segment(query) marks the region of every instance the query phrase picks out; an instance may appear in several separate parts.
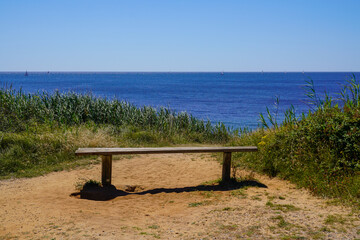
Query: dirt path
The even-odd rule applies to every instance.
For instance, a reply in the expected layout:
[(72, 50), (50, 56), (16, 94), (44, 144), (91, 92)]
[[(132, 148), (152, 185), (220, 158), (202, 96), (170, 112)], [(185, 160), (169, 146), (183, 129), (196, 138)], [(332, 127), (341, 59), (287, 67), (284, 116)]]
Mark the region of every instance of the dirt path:
[(165, 155), (140, 155), (132, 158), (115, 161), (113, 165), (113, 184), (120, 190), (124, 190), (127, 185), (138, 186), (136, 192), (107, 201), (93, 201), (68, 196), (76, 191), (75, 184), (82, 178), (100, 179), (100, 166), (96, 165), (83, 169), (49, 174), (45, 176), (29, 179), (5, 180), (0, 182), (0, 239), (176, 239), (353, 239), (360, 238), (360, 218), (349, 209), (328, 204), (326, 200), (311, 196), (307, 191), (298, 189), (285, 181), (270, 179), (264, 176), (254, 176), (258, 181), (258, 187), (247, 186), (238, 189), (228, 190), (209, 187), (205, 190), (197, 186), (205, 182), (218, 179), (221, 174), (221, 167), (210, 154), (179, 154)]

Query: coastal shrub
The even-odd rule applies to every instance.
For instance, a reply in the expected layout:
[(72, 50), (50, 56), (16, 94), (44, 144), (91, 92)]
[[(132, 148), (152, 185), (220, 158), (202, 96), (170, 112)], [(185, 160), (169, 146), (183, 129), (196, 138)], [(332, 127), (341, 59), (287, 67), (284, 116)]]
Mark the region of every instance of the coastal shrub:
[[(277, 176), (290, 180), (301, 187), (307, 187), (313, 192), (319, 195), (333, 197), (339, 197), (353, 202), (360, 206), (360, 124), (360, 106), (359, 85), (353, 77), (344, 87), (338, 99), (332, 99), (325, 94), (324, 101), (318, 98), (310, 80), (308, 86), (310, 90), (307, 94), (315, 108), (305, 116), (297, 117), (291, 113), (291, 121), (285, 121), (280, 125), (268, 124), (255, 132), (244, 136), (238, 140), (236, 144), (256, 144), (259, 148), (258, 154), (239, 154), (235, 155), (237, 165), (249, 167), (272, 176)], [(260, 117), (261, 122), (266, 119), (264, 117)]]

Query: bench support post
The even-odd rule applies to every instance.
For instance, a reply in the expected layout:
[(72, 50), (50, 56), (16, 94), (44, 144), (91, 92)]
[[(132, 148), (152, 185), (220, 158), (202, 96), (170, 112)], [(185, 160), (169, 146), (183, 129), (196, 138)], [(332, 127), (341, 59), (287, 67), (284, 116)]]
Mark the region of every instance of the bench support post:
[(102, 184), (103, 186), (107, 186), (111, 185), (111, 181), (112, 167), (112, 155), (102, 155)]
[(223, 155), (223, 160), (222, 177), (222, 181), (224, 182), (228, 182), (230, 181), (231, 165), (231, 152), (224, 152)]

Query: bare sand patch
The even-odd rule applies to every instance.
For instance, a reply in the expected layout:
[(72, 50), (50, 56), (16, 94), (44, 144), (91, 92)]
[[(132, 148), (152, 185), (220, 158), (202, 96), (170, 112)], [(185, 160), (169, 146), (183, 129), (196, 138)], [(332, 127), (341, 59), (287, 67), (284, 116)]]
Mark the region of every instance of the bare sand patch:
[[(114, 161), (112, 182), (118, 190), (126, 193), (107, 201), (96, 201), (70, 197), (70, 194), (76, 192), (75, 185), (81, 178), (100, 179), (100, 165), (92, 165), (86, 169), (58, 172), (39, 177), (28, 179), (4, 180), (0, 182), (0, 239), (238, 239), (351, 239), (360, 238), (360, 219), (351, 209), (327, 204), (327, 200), (314, 197), (305, 190), (297, 188), (288, 182), (275, 178), (271, 179), (265, 176), (255, 175), (257, 182), (267, 187), (255, 187), (249, 184), (237, 189), (202, 188), (198, 186), (205, 182), (219, 179), (221, 175), (221, 166), (211, 154), (164, 154), (160, 155), (141, 155)], [(134, 191), (129, 192), (128, 186), (136, 186)], [(249, 174), (242, 171), (241, 175)]]

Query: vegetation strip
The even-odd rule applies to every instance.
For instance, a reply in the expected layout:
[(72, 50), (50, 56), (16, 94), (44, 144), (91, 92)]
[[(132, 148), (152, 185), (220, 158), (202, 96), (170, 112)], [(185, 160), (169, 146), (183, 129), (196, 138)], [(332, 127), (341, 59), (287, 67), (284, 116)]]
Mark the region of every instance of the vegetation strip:
[[(261, 127), (253, 132), (243, 130), (231, 131), (221, 123), (213, 125), (208, 121), (199, 120), (187, 113), (178, 113), (166, 108), (137, 107), (127, 102), (97, 98), (93, 96), (73, 93), (44, 93), (29, 94), (9, 88), (0, 89), (0, 178), (32, 176), (40, 175), (47, 172), (71, 168), (81, 164), (88, 164), (88, 160), (75, 160), (73, 152), (78, 148), (97, 147), (153, 147), (172, 146), (178, 144), (219, 144), (231, 146), (258, 146), (259, 150), (257, 154), (239, 153), (234, 154), (233, 174), (238, 169), (246, 167), (273, 176), (278, 176), (296, 183), (300, 187), (304, 187), (321, 196), (332, 197), (343, 200), (359, 208), (360, 190), (360, 89), (359, 84), (354, 77), (343, 86), (338, 99), (334, 99), (325, 94), (324, 100), (319, 97), (311, 80), (304, 87), (313, 111), (297, 116), (293, 106), (285, 111), (285, 122), (277, 123), (277, 109), (273, 112), (267, 107), (267, 115), (260, 115)], [(281, 104), (278, 100), (277, 107)]]

